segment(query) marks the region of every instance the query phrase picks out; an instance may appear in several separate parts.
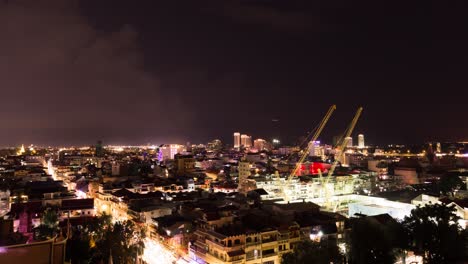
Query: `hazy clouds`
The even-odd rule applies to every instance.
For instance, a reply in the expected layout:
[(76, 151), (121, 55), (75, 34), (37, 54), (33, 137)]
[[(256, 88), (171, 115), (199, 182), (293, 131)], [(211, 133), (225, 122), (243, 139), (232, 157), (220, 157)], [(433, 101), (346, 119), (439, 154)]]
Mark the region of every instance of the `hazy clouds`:
[(97, 32), (79, 12), (79, 8), (75, 1), (61, 0), (12, 0), (0, 3), (0, 95), (2, 99), (0, 105), (0, 120), (2, 124), (0, 145), (8, 145), (27, 140), (23, 143), (41, 143), (54, 137), (51, 143), (61, 143), (71, 140), (78, 142), (87, 142), (97, 137), (117, 141), (126, 141), (134, 136), (146, 140), (155, 139), (159, 129), (163, 135), (168, 125), (179, 127), (186, 121), (179, 118), (169, 110), (180, 108), (176, 99), (167, 98), (161, 101), (162, 95), (158, 78), (143, 70), (143, 57), (138, 46), (136, 31), (129, 26), (125, 26), (116, 32)]

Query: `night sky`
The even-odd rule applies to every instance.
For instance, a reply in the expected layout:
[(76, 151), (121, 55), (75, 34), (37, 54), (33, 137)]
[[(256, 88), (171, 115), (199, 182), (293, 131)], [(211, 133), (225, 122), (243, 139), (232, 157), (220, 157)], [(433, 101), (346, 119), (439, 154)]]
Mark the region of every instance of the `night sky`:
[(358, 106), (364, 106), (364, 113), (355, 131), (366, 135), (367, 142), (373, 144), (468, 140), (468, 21), (466, 1), (409, 1), (289, 0), (164, 0), (94, 0), (78, 1), (56, 0), (0, 0), (0, 146), (27, 144), (55, 145), (92, 144), (101, 139), (107, 144), (127, 144), (204, 142), (217, 138), (232, 144), (232, 133), (238, 131), (262, 138), (278, 137), (284, 142), (292, 142), (315, 127), (331, 104), (336, 103), (338, 108), (323, 133), (322, 140), (328, 141), (346, 128)]

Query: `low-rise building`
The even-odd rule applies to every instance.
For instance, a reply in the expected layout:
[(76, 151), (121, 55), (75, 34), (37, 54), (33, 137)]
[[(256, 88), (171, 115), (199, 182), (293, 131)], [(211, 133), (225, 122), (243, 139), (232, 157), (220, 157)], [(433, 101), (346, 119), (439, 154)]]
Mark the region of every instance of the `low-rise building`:
[(173, 209), (169, 207), (160, 205), (144, 204), (132, 204), (128, 209), (128, 213), (131, 218), (136, 221), (148, 224), (151, 224), (153, 218), (157, 218), (172, 214)]

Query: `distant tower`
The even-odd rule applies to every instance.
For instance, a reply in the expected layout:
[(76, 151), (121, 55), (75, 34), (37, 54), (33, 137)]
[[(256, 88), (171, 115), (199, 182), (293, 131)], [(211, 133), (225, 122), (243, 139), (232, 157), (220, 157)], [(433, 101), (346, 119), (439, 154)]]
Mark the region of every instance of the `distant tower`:
[(435, 160), (436, 156), (433, 150), (432, 143), (429, 143), (428, 149), (427, 149), (426, 153), (426, 157), (431, 165), (432, 164), (433, 164)]
[(359, 134), (358, 137), (358, 147), (360, 148), (364, 148), (365, 146), (365, 141), (364, 136), (363, 134)]
[(17, 154), (19, 155), (23, 155), (25, 152), (24, 144), (22, 144), (20, 149)]
[(351, 137), (346, 137), (345, 140), (347, 140), (347, 147), (353, 147), (353, 138)]
[(239, 132), (235, 132), (234, 135), (234, 148), (239, 148), (241, 144), (241, 136)]
[(441, 148), (441, 144), (439, 141), (436, 145), (436, 151), (437, 153), (441, 153), (442, 152)]

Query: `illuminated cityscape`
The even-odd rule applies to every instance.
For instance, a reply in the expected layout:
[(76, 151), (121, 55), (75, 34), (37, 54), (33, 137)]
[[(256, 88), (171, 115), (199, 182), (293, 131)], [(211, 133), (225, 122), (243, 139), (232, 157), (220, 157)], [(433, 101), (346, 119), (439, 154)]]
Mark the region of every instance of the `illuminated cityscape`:
[(357, 3), (317, 0), (186, 1), (0, 0), (0, 121), (0, 264), (28, 263), (35, 264), (312, 264), (468, 264), (468, 145), (466, 57), (466, 9), (462, 3), (379, 2), (367, 0)]
[[(401, 222), (418, 206), (430, 204), (447, 204), (455, 206), (459, 226), (463, 229), (467, 228), (468, 143), (437, 143), (421, 144), (416, 152), (403, 145), (375, 146), (350, 146), (348, 136), (342, 142), (343, 149), (311, 139), (304, 147), (298, 146), (285, 154), (265, 140), (256, 141), (256, 145), (239, 149), (221, 142), (191, 145), (169, 144), (138, 146), (107, 146), (100, 143), (90, 147), (77, 147), (47, 148), (36, 146), (1, 149), (0, 173), (3, 183), (0, 208), (3, 218), (2, 225), (13, 234), (21, 234), (16, 243), (26, 243), (19, 248), (30, 250), (48, 235), (41, 232), (48, 210), (53, 210), (58, 216), (54, 246), (65, 238), (67, 245), (72, 246), (76, 241), (77, 232), (93, 220), (109, 216), (112, 223), (132, 222), (133, 228), (142, 234), (141, 252), (135, 254), (133, 260), (143, 263), (267, 263), (282, 263), (283, 256), (294, 253), (295, 246), (305, 241), (333, 244), (339, 247), (344, 261), (349, 244), (350, 220), (386, 216)], [(451, 190), (452, 194), (444, 191), (441, 182), (446, 177), (457, 177), (460, 183)], [(417, 263), (423, 261), (421, 256), (410, 250), (405, 257)], [(13, 243), (7, 234), (3, 251), (14, 253), (16, 248), (8, 245)], [(72, 261), (63, 247), (63, 255), (58, 255), (66, 262)], [(441, 152), (435, 153), (432, 146), (439, 146)], [(269, 147), (260, 150), (258, 143)], [(0, 256), (8, 260), (8, 253)], [(325, 117), (322, 124), (327, 125)]]

